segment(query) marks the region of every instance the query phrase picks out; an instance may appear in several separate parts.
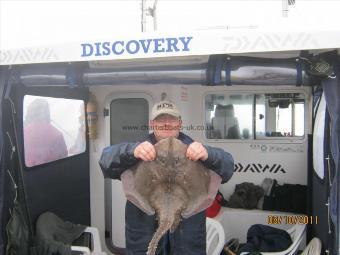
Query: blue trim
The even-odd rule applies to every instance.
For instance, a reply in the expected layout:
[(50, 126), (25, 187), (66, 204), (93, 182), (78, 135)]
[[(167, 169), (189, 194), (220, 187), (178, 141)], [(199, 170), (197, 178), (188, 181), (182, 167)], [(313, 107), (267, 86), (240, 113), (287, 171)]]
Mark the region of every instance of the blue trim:
[(77, 69), (75, 65), (71, 63), (69, 63), (66, 68), (65, 73), (66, 81), (69, 87), (73, 88), (77, 86), (78, 83), (79, 85), (79, 80), (77, 76)]
[(217, 85), (221, 84), (221, 74), (223, 66), (223, 59), (219, 58), (218, 58), (216, 62), (215, 72), (214, 76), (213, 85)]

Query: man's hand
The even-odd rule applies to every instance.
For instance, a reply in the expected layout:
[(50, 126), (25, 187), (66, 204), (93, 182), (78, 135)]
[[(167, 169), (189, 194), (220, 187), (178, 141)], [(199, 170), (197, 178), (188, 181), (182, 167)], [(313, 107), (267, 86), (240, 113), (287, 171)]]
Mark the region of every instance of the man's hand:
[(190, 144), (186, 152), (186, 157), (190, 159), (191, 160), (195, 161), (200, 160), (205, 161), (208, 157), (208, 153), (204, 146), (200, 143), (198, 142), (194, 142)]
[(134, 151), (134, 156), (143, 160), (144, 161), (151, 161), (155, 159), (156, 157), (156, 152), (154, 147), (150, 142), (146, 141), (137, 146)]

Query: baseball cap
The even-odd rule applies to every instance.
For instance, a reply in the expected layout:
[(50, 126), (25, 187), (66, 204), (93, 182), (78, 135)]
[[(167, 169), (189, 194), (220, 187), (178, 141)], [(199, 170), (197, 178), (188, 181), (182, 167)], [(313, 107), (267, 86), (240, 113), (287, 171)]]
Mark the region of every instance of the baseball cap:
[(161, 101), (155, 104), (152, 109), (151, 118), (153, 120), (159, 116), (163, 114), (167, 114), (180, 118), (180, 113), (175, 104), (169, 101), (163, 100), (165, 101)]

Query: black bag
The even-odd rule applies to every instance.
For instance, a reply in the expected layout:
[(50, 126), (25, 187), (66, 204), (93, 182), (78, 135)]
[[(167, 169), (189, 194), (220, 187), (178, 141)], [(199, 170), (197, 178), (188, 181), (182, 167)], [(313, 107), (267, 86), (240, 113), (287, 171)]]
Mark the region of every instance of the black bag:
[(257, 205), (260, 198), (263, 197), (264, 193), (263, 188), (252, 183), (248, 182), (244, 182), (240, 184), (236, 184), (234, 193), (231, 196), (229, 200), (230, 207), (237, 208), (253, 209), (257, 208)]
[(273, 210), (280, 211), (297, 213), (306, 214), (307, 204), (307, 186), (298, 184), (289, 184), (279, 185), (276, 183), (273, 187), (271, 192), (269, 196), (264, 196), (263, 210)]
[(277, 252), (286, 250), (292, 244), (292, 240), (289, 234), (284, 230), (278, 229), (273, 227), (260, 224), (255, 224), (250, 227), (247, 233), (247, 243), (245, 244), (239, 249), (238, 254), (242, 252)]

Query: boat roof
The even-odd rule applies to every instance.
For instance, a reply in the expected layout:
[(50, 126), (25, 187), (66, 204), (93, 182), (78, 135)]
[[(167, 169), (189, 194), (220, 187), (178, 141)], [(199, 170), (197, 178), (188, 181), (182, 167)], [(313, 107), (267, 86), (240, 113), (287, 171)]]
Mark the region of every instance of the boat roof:
[(143, 33), (131, 36), (109, 36), (105, 38), (92, 39), (82, 38), (75, 42), (68, 42), (67, 40), (63, 43), (40, 45), (19, 48), (7, 49), (1, 49), (0, 54), (0, 65), (11, 65), (37, 63), (64, 62), (134, 59), (169, 57), (176, 57), (199, 56), (219, 54), (228, 54), (235, 55), (239, 54), (254, 55), (261, 53), (265, 56), (269, 54), (278, 56), (297, 55), (300, 50), (308, 50), (314, 52), (337, 49), (340, 49), (340, 34), (338, 30), (307, 31), (291, 31), (280, 31), (255, 29), (227, 30), (217, 29), (217, 30), (185, 32), (186, 33)]
[[(120, 61), (124, 59), (144, 59), (198, 56), (207, 56), (216, 54), (281, 57), (299, 56), (301, 50), (306, 50), (316, 53), (340, 48), (340, 27), (337, 10), (340, 4), (333, 1), (312, 1), (299, 1), (292, 7), (287, 7), (290, 11), (287, 18), (281, 18), (281, 1), (213, 1), (191, 1), (181, 1), (180, 7), (177, 1), (144, 1), (155, 8), (157, 2), (157, 15), (151, 16), (149, 11), (142, 12), (141, 1), (69, 1), (49, 1), (45, 3), (38, 1), (0, 1), (0, 65), (12, 65), (38, 63), (91, 61)], [(142, 17), (145, 13), (145, 22), (147, 29), (141, 29)]]

